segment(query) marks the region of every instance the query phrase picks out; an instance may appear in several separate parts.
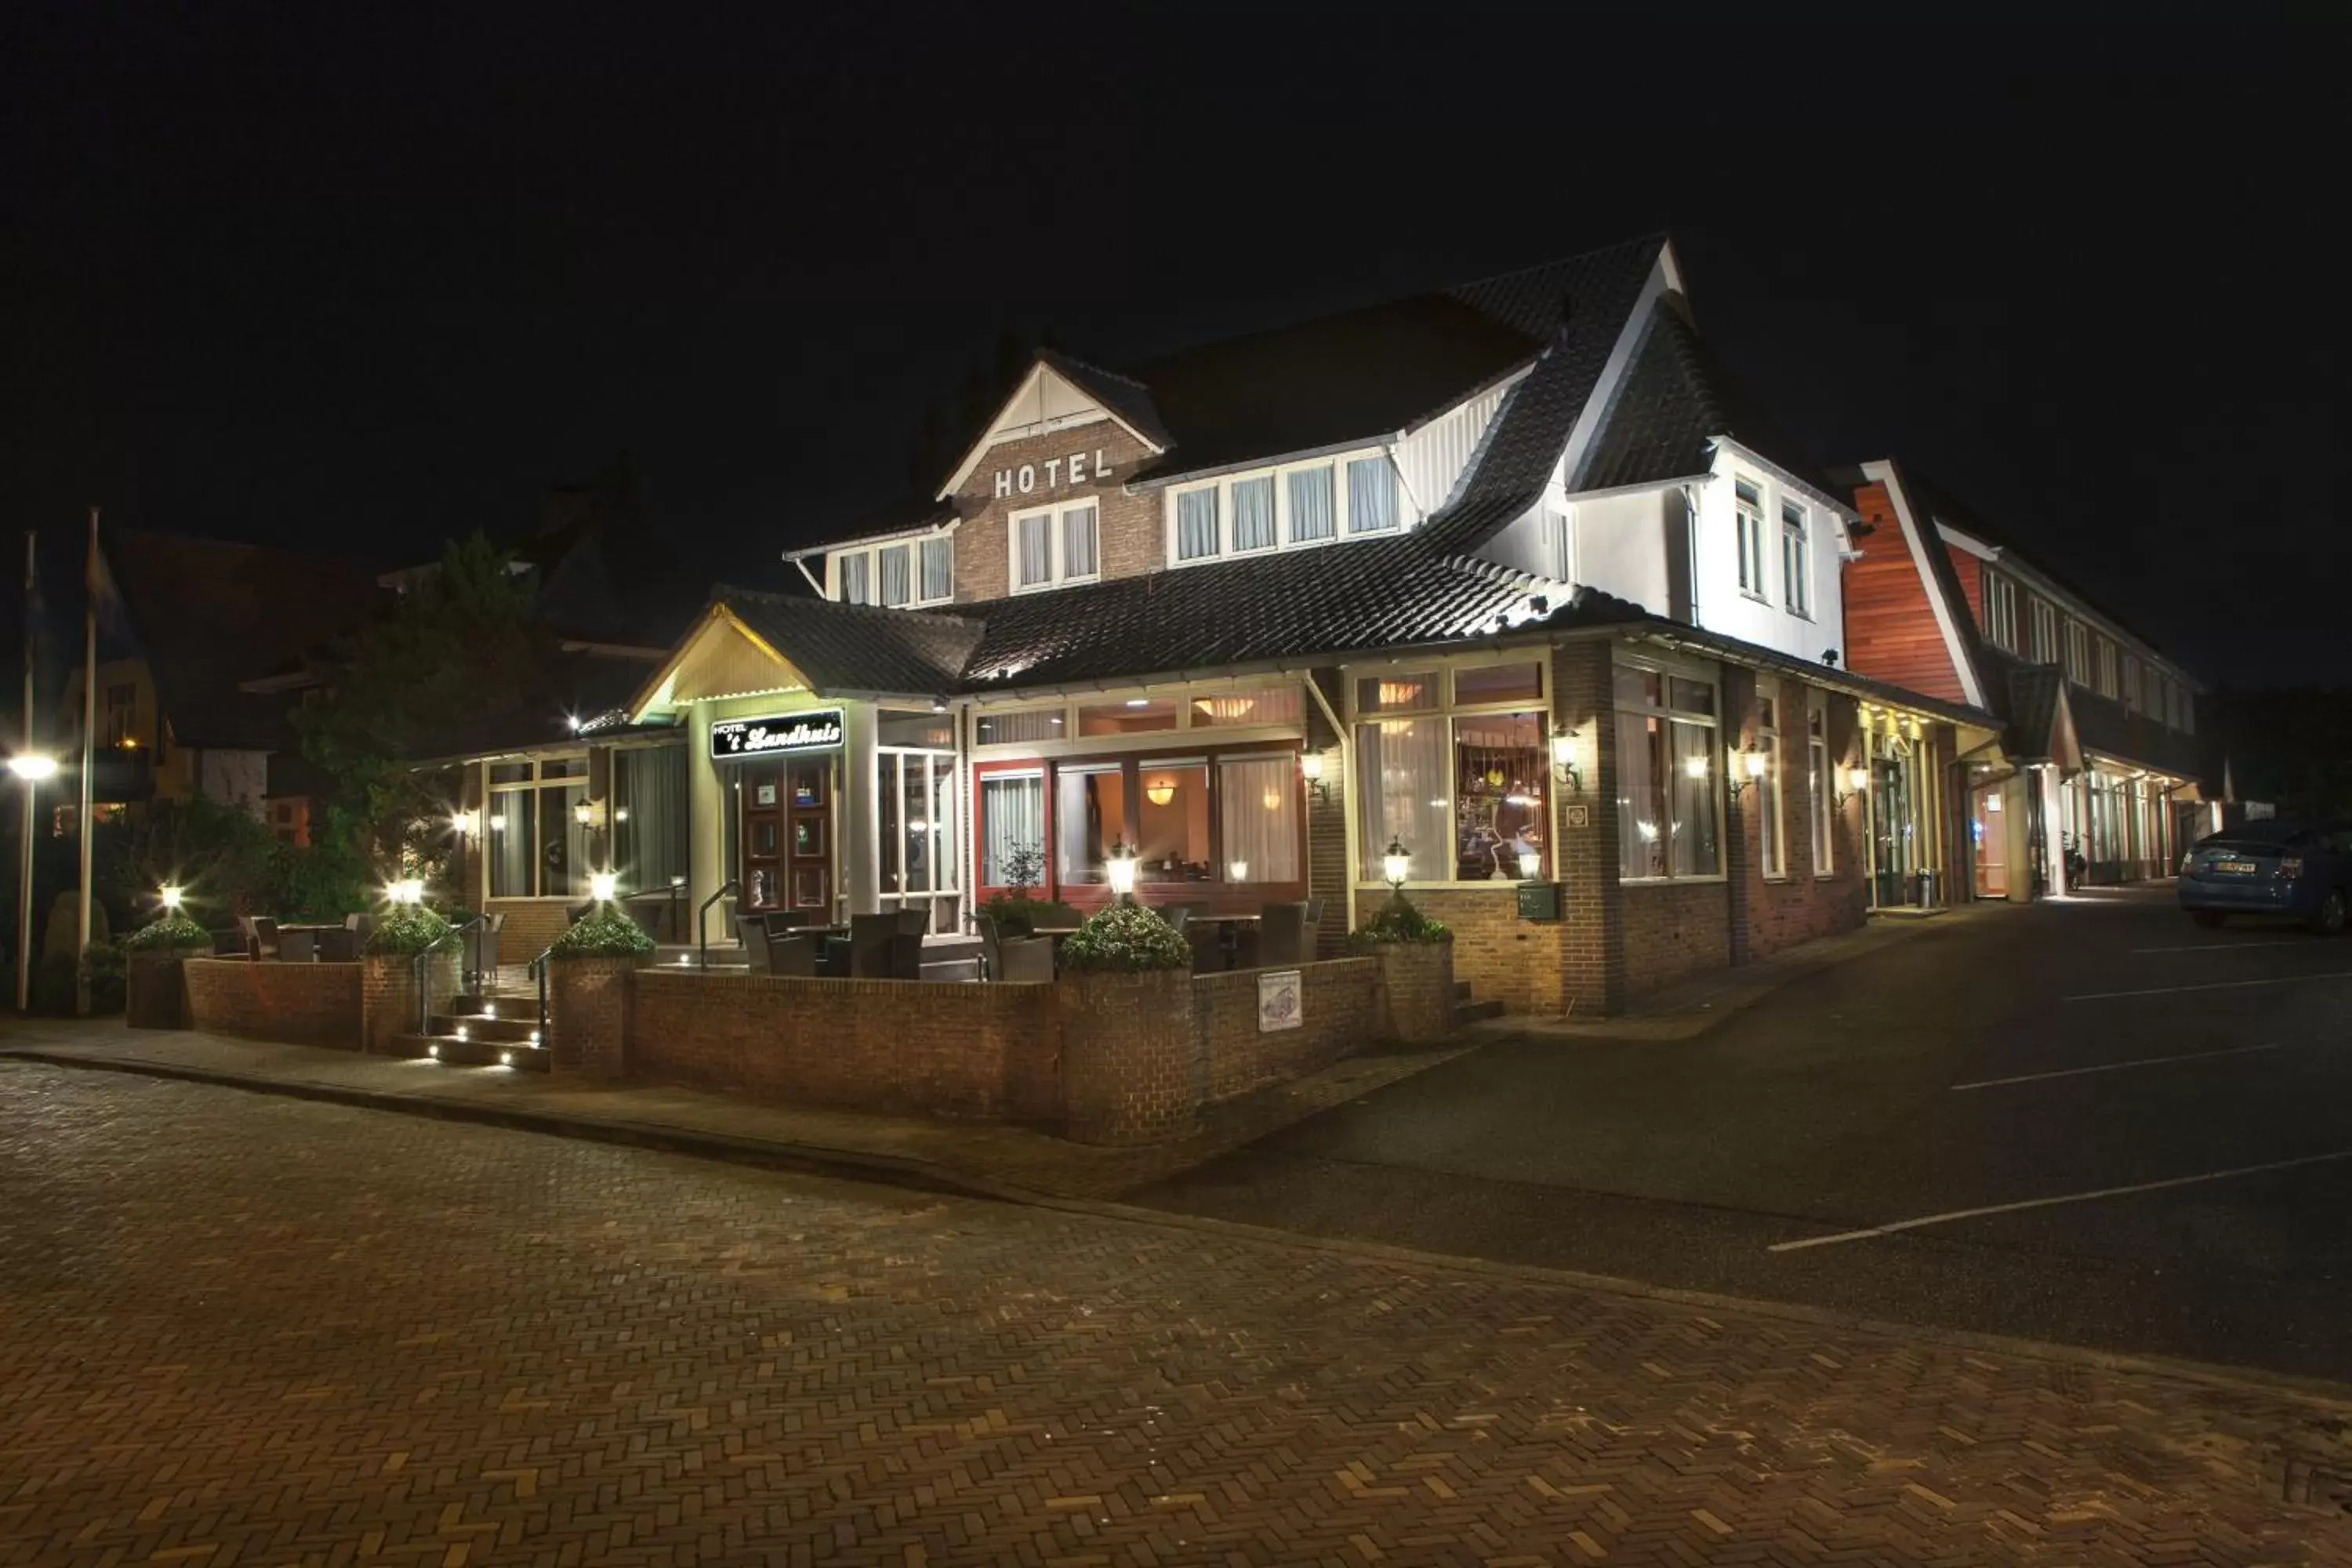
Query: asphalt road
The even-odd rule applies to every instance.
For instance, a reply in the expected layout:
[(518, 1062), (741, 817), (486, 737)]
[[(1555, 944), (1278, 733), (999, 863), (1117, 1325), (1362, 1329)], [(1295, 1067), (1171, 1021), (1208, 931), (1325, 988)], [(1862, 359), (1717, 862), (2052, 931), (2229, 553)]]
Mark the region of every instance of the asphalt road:
[(1330, 1111), (1131, 1199), (1179, 1211), (1732, 1294), (1793, 1300), (1886, 1319), (2352, 1379), (2352, 942), (2247, 923), (2205, 932), (2153, 889), (2091, 896), (1952, 924), (1793, 984), (1697, 1040), (1670, 1044), (1525, 1037), (1499, 1044)]

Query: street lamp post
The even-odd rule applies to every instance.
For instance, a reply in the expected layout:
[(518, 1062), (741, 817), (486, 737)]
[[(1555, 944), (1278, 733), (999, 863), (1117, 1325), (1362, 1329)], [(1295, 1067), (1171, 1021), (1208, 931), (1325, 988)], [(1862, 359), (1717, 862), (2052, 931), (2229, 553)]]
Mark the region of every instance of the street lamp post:
[(31, 965), (34, 888), (34, 841), (37, 819), (36, 797), (39, 782), (55, 777), (59, 766), (54, 757), (26, 751), (8, 758), (8, 769), (22, 784), (24, 796), (22, 819), (21, 868), (16, 1008), (21, 1014), (28, 1010)]

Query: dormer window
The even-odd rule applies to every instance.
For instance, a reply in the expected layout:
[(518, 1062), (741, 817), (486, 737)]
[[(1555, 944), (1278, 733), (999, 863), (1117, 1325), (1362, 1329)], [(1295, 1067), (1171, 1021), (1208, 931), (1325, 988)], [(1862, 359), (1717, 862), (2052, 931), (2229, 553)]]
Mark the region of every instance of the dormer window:
[(1099, 574), (1098, 506), (1090, 501), (1084, 504), (1015, 514), (1010, 520), (1012, 584), (1015, 592), (1041, 590), (1066, 584), (1094, 581)]
[(1415, 520), (1408, 511), (1394, 462), (1385, 451), (1356, 458), (1325, 458), (1242, 472), (1174, 489), (1168, 511), (1168, 552), (1171, 563), (1181, 564), (1328, 543), (1341, 539), (1397, 532)]
[(904, 539), (866, 548), (835, 552), (833, 557), (832, 597), (839, 603), (908, 608), (948, 603), (954, 597), (953, 537), (942, 533), (917, 539)]

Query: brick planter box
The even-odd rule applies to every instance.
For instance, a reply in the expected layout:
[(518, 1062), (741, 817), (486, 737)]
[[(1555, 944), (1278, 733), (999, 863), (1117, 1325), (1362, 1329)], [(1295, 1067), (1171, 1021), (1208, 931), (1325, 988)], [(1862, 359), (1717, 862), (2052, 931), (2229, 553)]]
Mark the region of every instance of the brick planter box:
[(1454, 1032), (1453, 946), (1452, 942), (1387, 942), (1373, 950), (1380, 964), (1380, 1029), (1382, 1038), (1405, 1043), (1423, 1043), (1444, 1038)]
[(185, 958), (180, 963), (191, 1024), (200, 1031), (260, 1040), (354, 1049), (364, 1040), (362, 965), (349, 963), (282, 963), (216, 958)]
[(1076, 1142), (1104, 1144), (1153, 1142), (1181, 1137), (1193, 1130), (1203, 1098), (1205, 1064), (1197, 1059), (1191, 974), (1181, 970), (1135, 973), (1071, 973), (1056, 982), (1061, 1034), (1065, 1135)]
[[(394, 1035), (415, 1034), (420, 1028), (420, 1004), (416, 988), (416, 962), (413, 955), (366, 956), (360, 961), (362, 1048), (371, 1052), (385, 1051)], [(429, 954), (425, 966), (433, 1003), (442, 1007), (458, 992), (457, 957), (454, 951)]]
[(131, 1027), (158, 1029), (184, 1029), (191, 1026), (184, 960), (195, 954), (182, 951), (142, 950), (128, 953), (126, 979), (126, 1022)]
[(634, 956), (551, 958), (549, 963), (550, 1067), (556, 1072), (599, 1079), (619, 1079), (626, 1070), (626, 1041), (631, 1005), (631, 976), (643, 961)]

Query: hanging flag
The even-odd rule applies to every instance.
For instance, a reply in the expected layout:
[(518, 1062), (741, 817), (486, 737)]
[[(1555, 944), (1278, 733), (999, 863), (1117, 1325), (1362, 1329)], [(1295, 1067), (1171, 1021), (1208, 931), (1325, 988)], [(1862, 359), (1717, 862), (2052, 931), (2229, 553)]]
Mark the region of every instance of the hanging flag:
[(89, 596), (89, 612), (100, 635), (111, 644), (129, 644), (134, 637), (127, 606), (98, 542), (96, 519), (93, 513), (86, 572), (86, 586)]

